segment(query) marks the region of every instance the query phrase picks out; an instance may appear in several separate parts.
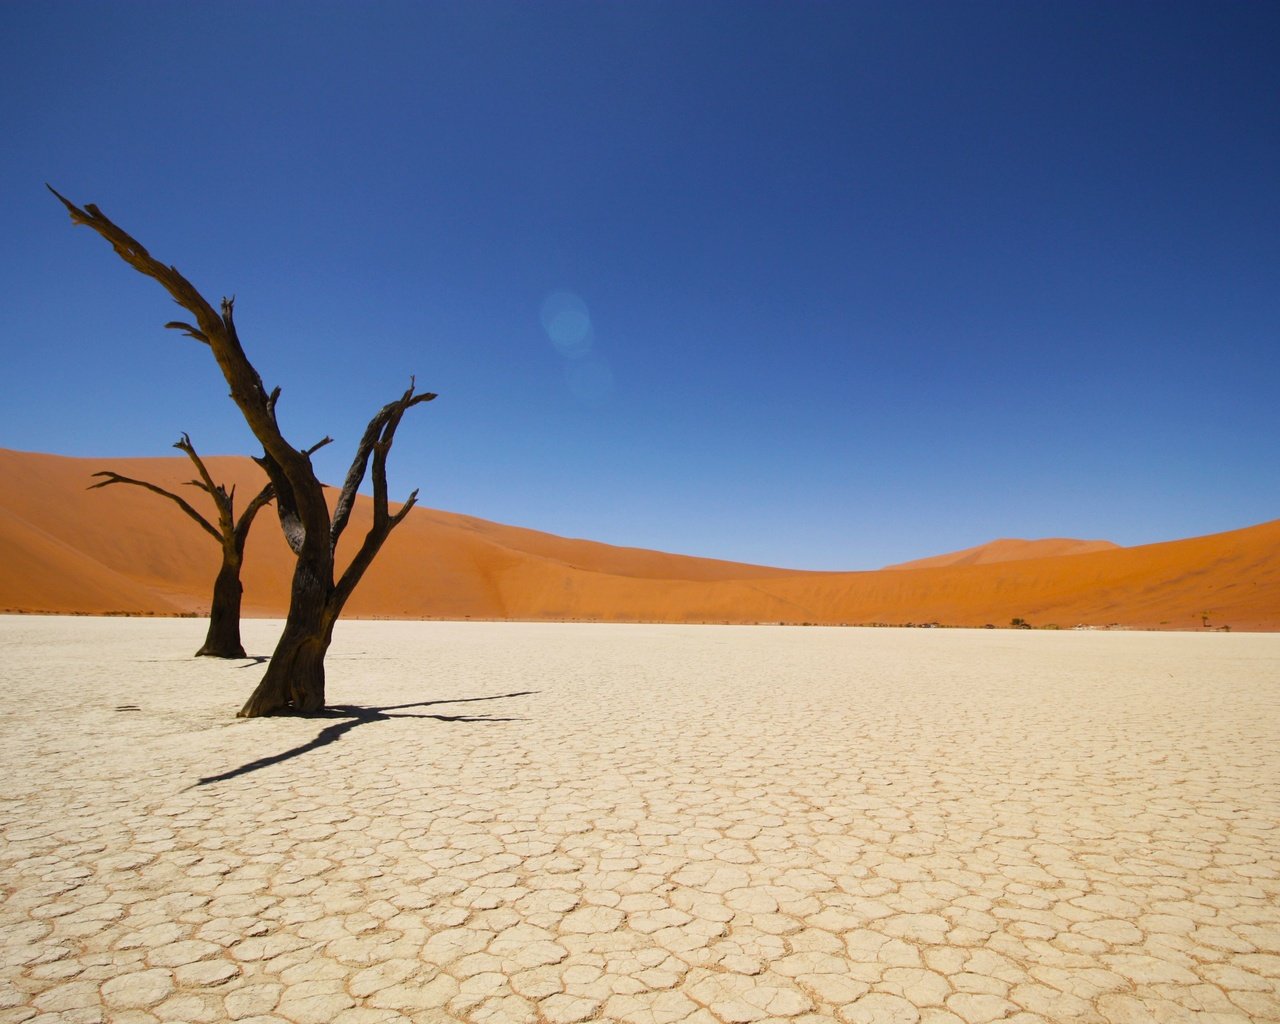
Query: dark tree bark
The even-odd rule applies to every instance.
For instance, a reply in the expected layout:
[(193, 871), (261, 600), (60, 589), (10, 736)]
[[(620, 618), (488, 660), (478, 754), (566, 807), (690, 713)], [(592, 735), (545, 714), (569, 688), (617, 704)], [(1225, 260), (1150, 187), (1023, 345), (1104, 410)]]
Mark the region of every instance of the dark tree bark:
[(117, 484), (138, 486), (169, 499), (219, 543), (223, 559), (215, 581), (210, 610), (210, 624), (204, 644), (196, 653), (196, 657), (245, 658), (240, 635), (240, 617), (242, 593), (241, 572), (245, 544), (251, 526), (257, 514), (274, 497), (274, 484), (268, 483), (251, 500), (237, 521), (234, 514), (234, 486), (230, 491), (215, 482), (185, 433), (174, 446), (185, 453), (197, 469), (199, 479), (189, 481), (189, 485), (205, 491), (216, 505), (218, 523), (216, 527), (180, 496), (152, 483), (127, 477), (111, 471), (96, 472), (92, 476), (105, 478), (88, 489), (95, 489)]
[[(291, 710), (311, 714), (325, 707), (324, 657), (331, 641), (334, 626), (345, 604), (394, 527), (400, 523), (417, 501), (416, 489), (395, 514), (390, 513), (385, 463), (403, 414), (412, 406), (435, 398), (434, 393), (415, 394), (413, 383), (399, 398), (383, 407), (371, 420), (361, 440), (330, 519), (322, 491), (317, 495), (326, 517), (311, 527), (301, 511), (305, 504), (290, 479), (268, 451), (259, 461), (274, 483), (278, 494), (277, 509), (284, 535), (297, 557), (285, 627), (264, 678), (239, 713), (240, 717), (257, 717)], [(368, 469), (372, 457), (373, 522), (354, 558), (341, 575), (335, 579), (335, 555), (338, 542), (348, 523), (359, 486)]]
[[(143, 246), (108, 219), (94, 204), (78, 207), (50, 188), (70, 213), (72, 222), (90, 227), (110, 243), (118, 255), (133, 268), (157, 281), (196, 320), (194, 324), (175, 321), (165, 325), (209, 346), (230, 389), (232, 399), (263, 448), (262, 465), (274, 486), (277, 510), (285, 538), (297, 557), (286, 624), (264, 677), (239, 714), (240, 718), (285, 713), (316, 713), (325, 705), (324, 660), (335, 624), (348, 598), (390, 533), (416, 504), (416, 489), (394, 515), (389, 511), (386, 462), (402, 417), (409, 408), (437, 397), (431, 393), (415, 393), (414, 382), (399, 398), (383, 407), (371, 420), (359, 444), (332, 515), (309, 456), (329, 439), (309, 449), (299, 449), (284, 439), (275, 415), (280, 388), (268, 391), (242, 348), (233, 319), (234, 299), (224, 298), (217, 312), (176, 268), (153, 259)], [(374, 521), (349, 567), (335, 578), (335, 551), (372, 458)]]

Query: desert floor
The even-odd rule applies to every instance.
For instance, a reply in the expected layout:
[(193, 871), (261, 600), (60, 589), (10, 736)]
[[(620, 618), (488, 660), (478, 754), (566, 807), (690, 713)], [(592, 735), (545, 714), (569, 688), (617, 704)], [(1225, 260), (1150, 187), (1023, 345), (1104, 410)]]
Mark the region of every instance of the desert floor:
[[(261, 674), (260, 663), (194, 660), (204, 621), (0, 617), (3, 804), (0, 1021), (580, 1021), (1116, 1021), (1280, 1021), (1280, 635), (343, 622), (329, 658), (331, 717), (238, 721), (232, 716)], [(245, 622), (249, 652), (269, 654), (279, 622)]]

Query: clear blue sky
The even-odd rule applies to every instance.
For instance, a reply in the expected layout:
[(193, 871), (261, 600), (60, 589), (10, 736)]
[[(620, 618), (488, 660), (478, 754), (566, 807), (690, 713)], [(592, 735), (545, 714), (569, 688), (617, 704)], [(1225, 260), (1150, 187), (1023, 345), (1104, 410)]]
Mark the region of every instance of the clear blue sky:
[(3, 224), (0, 446), (87, 456), (161, 455), (184, 429), (209, 454), (253, 451), (207, 348), (161, 328), (175, 307), (86, 228), (74, 228), (42, 182), (101, 208), (214, 299), (234, 292), (241, 337), (268, 384), (283, 385), (282, 423), (299, 447), (331, 432), (338, 442), (316, 458), (324, 478), (338, 481), (363, 423), (413, 375), (442, 398), (405, 419), (391, 463), (395, 494), (421, 486), (423, 504), (571, 536), (792, 567), (863, 569), (1007, 536), (1078, 536), (1135, 544), (1234, 528), (1280, 516), (1280, 12), (1275, 3), (40, 3), (0, 4), (0, 214)]

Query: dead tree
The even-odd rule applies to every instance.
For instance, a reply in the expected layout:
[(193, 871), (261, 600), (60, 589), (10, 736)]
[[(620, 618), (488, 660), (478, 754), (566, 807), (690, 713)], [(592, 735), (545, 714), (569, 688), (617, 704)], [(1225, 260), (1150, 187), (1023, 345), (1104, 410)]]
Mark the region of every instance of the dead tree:
[(210, 622), (205, 642), (195, 655), (225, 658), (244, 658), (245, 654), (240, 635), (240, 615), (243, 588), (240, 577), (245, 545), (250, 528), (257, 514), (274, 497), (274, 485), (268, 482), (250, 501), (237, 521), (234, 514), (234, 487), (229, 491), (223, 486), (214, 482), (203, 461), (195, 450), (188, 435), (184, 433), (174, 447), (184, 452), (195, 466), (200, 479), (189, 481), (189, 485), (205, 491), (213, 501), (217, 512), (217, 527), (179, 495), (146, 481), (135, 479), (110, 471), (103, 471), (92, 474), (105, 479), (89, 488), (94, 489), (120, 484), (138, 486), (170, 500), (219, 543), (223, 559), (215, 582), (210, 608)]
[[(189, 312), (196, 323), (172, 322), (165, 324), (209, 347), (230, 389), (230, 395), (265, 452), (259, 461), (274, 486), (278, 514), (286, 540), (297, 556), (286, 623), (263, 679), (239, 713), (241, 718), (286, 713), (316, 713), (325, 706), (325, 655), (341, 610), (393, 528), (401, 522), (416, 502), (416, 489), (395, 514), (389, 510), (386, 461), (404, 412), (437, 396), (433, 393), (416, 393), (413, 380), (405, 393), (376, 412), (360, 441), (332, 514), (309, 457), (316, 447), (303, 451), (285, 440), (276, 419), (276, 405), (281, 393), (278, 387), (269, 392), (242, 348), (233, 319), (233, 299), (224, 297), (217, 312), (175, 267), (163, 265), (91, 203), (81, 209), (50, 188), (67, 209), (74, 223), (90, 227), (110, 243), (118, 255), (134, 269), (160, 283), (177, 304)], [(335, 548), (348, 523), (359, 485), (368, 469), (372, 459), (373, 521), (357, 553), (340, 577), (335, 575)]]

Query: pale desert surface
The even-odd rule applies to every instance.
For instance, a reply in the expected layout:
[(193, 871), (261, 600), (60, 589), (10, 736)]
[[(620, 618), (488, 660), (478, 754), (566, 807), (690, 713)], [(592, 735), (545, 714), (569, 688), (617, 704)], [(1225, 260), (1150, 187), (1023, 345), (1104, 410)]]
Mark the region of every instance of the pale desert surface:
[[(0, 617), (0, 684), (5, 689), (0, 1021), (246, 1021), (309, 1024), (406, 1021), (851, 1022), (1235, 1022), (1280, 1020), (1280, 643), (1275, 635), (462, 623), (340, 622), (329, 663), (331, 718), (234, 720), (262, 666), (190, 658), (205, 632), (202, 620)], [(280, 623), (245, 622), (249, 653), (268, 655)]]
[[(999, 541), (878, 571), (817, 572), (741, 564), (566, 538), (419, 505), (397, 528), (353, 596), (346, 613), (355, 617), (694, 623), (805, 623), (839, 625), (931, 623), (954, 626), (1007, 626), (1016, 616), (1038, 627), (1113, 626), (1174, 630), (1280, 630), (1280, 520), (1206, 536), (1120, 548), (1106, 541), (1059, 538)], [(0, 449), (0, 612), (169, 614), (207, 614), (218, 558), (217, 546), (168, 501), (129, 485), (88, 491), (95, 471), (110, 469), (203, 499), (185, 484), (194, 473), (186, 458), (75, 458)], [(268, 510), (257, 519), (247, 545), (243, 575), (245, 615), (284, 616), (294, 560)], [(242, 507), (266, 480), (261, 470), (245, 457), (208, 457), (213, 478), (235, 486)], [(350, 558), (370, 519), (370, 499), (360, 496), (338, 559)]]

